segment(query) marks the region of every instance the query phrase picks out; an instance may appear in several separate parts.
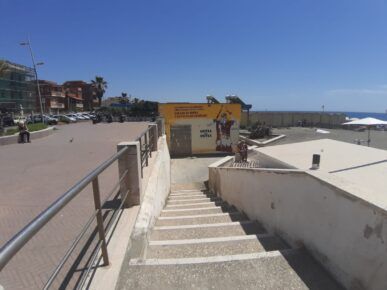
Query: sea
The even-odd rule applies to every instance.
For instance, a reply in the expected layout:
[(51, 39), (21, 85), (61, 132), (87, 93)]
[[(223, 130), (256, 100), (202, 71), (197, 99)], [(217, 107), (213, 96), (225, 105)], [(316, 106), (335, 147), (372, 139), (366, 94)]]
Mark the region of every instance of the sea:
[(360, 119), (363, 118), (370, 117), (378, 119), (387, 121), (387, 112), (385, 113), (381, 113), (363, 112), (341, 112), (345, 114), (350, 118), (356, 118)]

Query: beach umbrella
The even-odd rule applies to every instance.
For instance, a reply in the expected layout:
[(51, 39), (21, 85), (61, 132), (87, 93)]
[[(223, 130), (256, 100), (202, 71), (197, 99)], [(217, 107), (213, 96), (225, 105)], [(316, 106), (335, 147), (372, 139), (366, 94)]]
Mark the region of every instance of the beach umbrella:
[(375, 118), (367, 117), (368, 118), (364, 118), (347, 122), (342, 124), (343, 125), (351, 125), (366, 126), (368, 130), (368, 139), (367, 141), (369, 147), (370, 141), (370, 131), (371, 127), (381, 125), (387, 125), (387, 121), (380, 120)]

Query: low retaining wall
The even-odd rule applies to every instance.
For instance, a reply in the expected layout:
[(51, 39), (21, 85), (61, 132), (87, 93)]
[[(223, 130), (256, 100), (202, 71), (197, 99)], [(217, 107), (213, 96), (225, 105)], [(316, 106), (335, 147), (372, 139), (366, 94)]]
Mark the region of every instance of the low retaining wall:
[(165, 204), (165, 202), (170, 191), (171, 181), (170, 157), (165, 135), (159, 139), (157, 156), (154, 162), (146, 187), (144, 188), (143, 197), (140, 210), (137, 219), (132, 236), (134, 238), (142, 235), (148, 232), (149, 229), (152, 228), (157, 218), (160, 214)]
[[(54, 129), (54, 127), (49, 127), (47, 128), (42, 130), (36, 131), (30, 133), (30, 139), (33, 140), (34, 140), (45, 137), (52, 134)], [(0, 145), (5, 145), (14, 144), (18, 143), (19, 133), (17, 133), (13, 135), (0, 137)]]
[(387, 281), (386, 277), (387, 269), (387, 212), (362, 200), (348, 192), (344, 191), (302, 171), (289, 169), (254, 169), (219, 167), (211, 165), (209, 169), (209, 186), (212, 191), (228, 202), (244, 212), (252, 219), (257, 219), (270, 231), (277, 233), (292, 245), (304, 245), (316, 259), (330, 271), (346, 288), (355, 289), (387, 289)]
[[(165, 135), (158, 138), (157, 151), (152, 152), (152, 159), (146, 169), (149, 170), (140, 181), (143, 183), (140, 187), (141, 204), (124, 209), (114, 234), (111, 234), (111, 239), (108, 245), (109, 256), (112, 264), (108, 267), (98, 267), (94, 276), (91, 276), (92, 281), (87, 289), (105, 290), (106, 289), (115, 289), (118, 281), (121, 268), (126, 270), (126, 267), (122, 267), (123, 263), (125, 264), (131, 256), (137, 256), (142, 254), (143, 247), (146, 243), (148, 229), (153, 226), (163, 207), (170, 190), (170, 157)], [(140, 170), (135, 168), (133, 170)]]
[[(341, 127), (341, 124), (346, 121), (344, 113), (315, 112), (286, 112), (265, 111), (261, 112), (249, 112), (249, 125), (253, 124), (257, 122), (264, 123), (268, 126), (277, 127), (288, 127), (297, 126), (299, 121), (305, 121), (307, 126), (315, 126), (331, 128), (334, 127)], [(242, 112), (241, 125), (246, 127), (248, 118), (247, 116), (247, 112)]]
[(247, 143), (248, 145), (261, 147), (265, 146), (270, 145), (273, 143), (286, 137), (286, 135), (277, 135), (274, 137), (270, 139), (263, 141), (259, 141), (245, 137), (245, 136), (240, 135), (239, 138)]

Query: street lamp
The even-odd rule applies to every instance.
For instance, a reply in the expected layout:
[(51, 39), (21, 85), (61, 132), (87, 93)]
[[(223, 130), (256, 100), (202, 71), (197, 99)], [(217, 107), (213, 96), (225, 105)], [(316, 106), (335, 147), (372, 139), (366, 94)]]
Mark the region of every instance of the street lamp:
[(35, 63), (35, 61), (31, 45), (31, 43), (29, 37), (27, 42), (21, 42), (20, 45), (23, 46), (28, 46), (29, 48), (30, 53), (33, 65), (33, 67), (35, 75), (37, 88), (40, 106), (40, 110), (42, 121), (44, 124), (43, 110), (42, 99), (41, 95), (39, 81), (36, 66), (45, 64), (42, 62)]

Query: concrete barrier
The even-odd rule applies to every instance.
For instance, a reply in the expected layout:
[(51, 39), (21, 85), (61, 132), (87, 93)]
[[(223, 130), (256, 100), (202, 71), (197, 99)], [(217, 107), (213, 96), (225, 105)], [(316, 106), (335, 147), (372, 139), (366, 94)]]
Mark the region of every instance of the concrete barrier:
[(157, 218), (160, 214), (165, 204), (165, 202), (170, 191), (171, 179), (170, 157), (165, 134), (159, 140), (157, 156), (155, 160), (146, 186), (144, 189), (144, 197), (141, 204), (141, 208), (135, 225), (132, 237), (135, 238), (144, 234), (152, 228)]
[[(54, 130), (55, 127), (49, 127), (47, 128), (42, 130), (36, 131), (30, 133), (30, 137), (31, 141), (34, 140), (45, 137), (52, 134)], [(19, 133), (17, 133), (13, 135), (0, 137), (0, 145), (5, 145), (14, 144), (18, 143)]]
[(250, 122), (247, 125), (247, 112), (242, 112), (241, 123), (242, 126), (247, 126), (255, 123), (259, 121), (262, 125), (264, 122), (267, 126), (280, 127), (288, 127), (297, 126), (298, 122), (303, 120), (306, 122), (306, 126), (316, 126), (329, 128), (336, 127), (341, 127), (341, 124), (345, 122), (346, 115), (342, 113), (316, 112), (275, 112), (266, 111), (262, 112), (249, 112), (249, 118)]
[(245, 141), (248, 145), (261, 147), (265, 146), (270, 145), (286, 137), (286, 135), (273, 135), (273, 138), (268, 139), (264, 141), (260, 141), (248, 138), (242, 135), (240, 135), (239, 138), (240, 139)]
[[(124, 160), (120, 162), (134, 162), (132, 171), (136, 171), (135, 180), (131, 181), (138, 184), (134, 188), (140, 196), (139, 201), (141, 201), (141, 205), (135, 205), (129, 208), (125, 208), (115, 230), (115, 234), (109, 232), (110, 239), (108, 246), (109, 255), (111, 263), (110, 267), (98, 267), (94, 275), (90, 275), (90, 287), (86, 288), (99, 290), (110, 289), (115, 289), (121, 267), (124, 262), (132, 256), (136, 256), (141, 254), (147, 238), (147, 231), (153, 226), (163, 207), (170, 190), (170, 157), (165, 135), (158, 139), (158, 144), (157, 149), (151, 159), (143, 178), (138, 180), (141, 170), (138, 166), (137, 156), (139, 155), (137, 142), (122, 143), (117, 147), (124, 146), (131, 146), (132, 159)], [(132, 185), (124, 185), (125, 189)]]
[(301, 170), (289, 169), (255, 169), (218, 167), (211, 165), (209, 169), (209, 186), (212, 191), (228, 202), (247, 214), (250, 219), (259, 219), (267, 229), (280, 235), (291, 245), (304, 245), (316, 259), (332, 273), (347, 289), (387, 289), (387, 281), (386, 277), (387, 269), (387, 211), (368, 202), (340, 188), (334, 186)]

